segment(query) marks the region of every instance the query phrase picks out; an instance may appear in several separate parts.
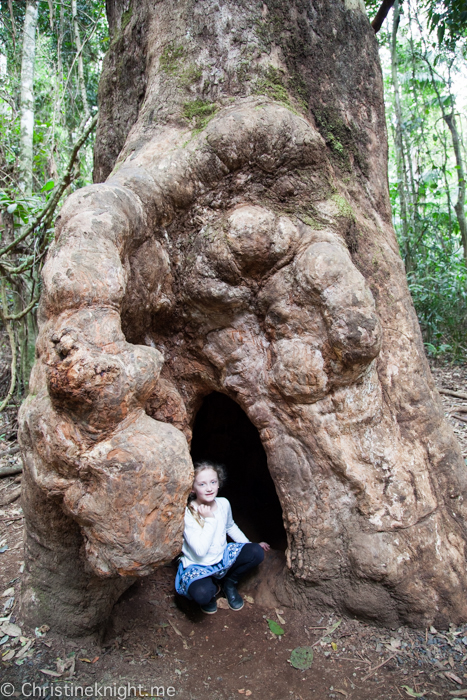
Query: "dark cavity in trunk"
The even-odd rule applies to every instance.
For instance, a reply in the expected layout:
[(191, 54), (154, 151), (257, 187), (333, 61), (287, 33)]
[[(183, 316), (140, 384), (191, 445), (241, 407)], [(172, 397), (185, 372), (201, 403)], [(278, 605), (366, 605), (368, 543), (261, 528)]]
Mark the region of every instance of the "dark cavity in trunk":
[(266, 455), (257, 430), (240, 406), (227, 396), (217, 392), (213, 392), (205, 398), (195, 420), (194, 426), (191, 452), (194, 463), (205, 460), (223, 464), (227, 470), (228, 476), (225, 486), (220, 490), (219, 495), (228, 498), (231, 504), (234, 518), (238, 525), (252, 542), (266, 541), (275, 549), (284, 551), (287, 545), (287, 540), (282, 518), (282, 509), (268, 468)]

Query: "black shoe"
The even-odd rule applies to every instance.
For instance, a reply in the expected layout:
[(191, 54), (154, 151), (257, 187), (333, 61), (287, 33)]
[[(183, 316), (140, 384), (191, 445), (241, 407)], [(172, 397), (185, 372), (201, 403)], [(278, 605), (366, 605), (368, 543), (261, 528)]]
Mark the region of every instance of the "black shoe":
[(206, 614), (210, 614), (211, 615), (216, 613), (217, 611), (217, 602), (215, 597), (213, 597), (207, 604), (203, 605), (200, 606), (202, 612)]
[(221, 582), (222, 588), (228, 603), (230, 609), (237, 611), (242, 609), (244, 605), (244, 602), (241, 596), (238, 592), (236, 588), (237, 582), (227, 578), (224, 578)]

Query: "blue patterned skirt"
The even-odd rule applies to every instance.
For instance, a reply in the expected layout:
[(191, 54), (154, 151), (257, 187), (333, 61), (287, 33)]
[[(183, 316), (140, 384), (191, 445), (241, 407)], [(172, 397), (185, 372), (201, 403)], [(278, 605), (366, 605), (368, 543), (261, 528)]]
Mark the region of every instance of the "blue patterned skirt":
[(218, 578), (224, 577), (228, 569), (233, 565), (245, 543), (228, 543), (224, 550), (222, 560), (216, 564), (207, 566), (195, 564), (184, 568), (180, 561), (175, 580), (175, 588), (178, 593), (190, 599), (192, 599), (188, 592), (189, 585), (197, 580), (211, 576)]

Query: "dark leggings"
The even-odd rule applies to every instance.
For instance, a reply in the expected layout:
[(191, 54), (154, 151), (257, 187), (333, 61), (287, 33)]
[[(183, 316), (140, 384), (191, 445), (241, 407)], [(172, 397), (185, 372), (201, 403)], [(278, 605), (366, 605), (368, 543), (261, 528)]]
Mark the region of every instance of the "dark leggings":
[[(264, 552), (258, 543), (247, 543), (242, 548), (236, 560), (227, 572), (225, 576), (236, 582), (248, 571), (261, 563), (264, 558)], [(219, 580), (210, 576), (197, 580), (190, 584), (188, 591), (189, 595), (200, 605), (205, 605), (214, 597), (218, 590), (217, 581)]]

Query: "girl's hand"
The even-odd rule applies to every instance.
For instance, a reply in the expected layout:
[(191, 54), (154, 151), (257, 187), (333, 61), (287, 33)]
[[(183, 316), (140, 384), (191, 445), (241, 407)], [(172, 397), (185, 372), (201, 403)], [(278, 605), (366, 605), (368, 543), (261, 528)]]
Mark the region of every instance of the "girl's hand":
[(208, 505), (202, 504), (198, 506), (198, 511), (199, 515), (206, 519), (210, 517), (214, 517), (214, 513), (212, 511), (210, 506)]
[(267, 552), (268, 551), (270, 550), (270, 545), (268, 543), (264, 542), (260, 542), (259, 544), (262, 549)]

